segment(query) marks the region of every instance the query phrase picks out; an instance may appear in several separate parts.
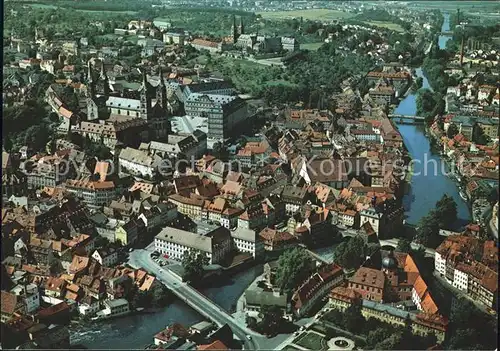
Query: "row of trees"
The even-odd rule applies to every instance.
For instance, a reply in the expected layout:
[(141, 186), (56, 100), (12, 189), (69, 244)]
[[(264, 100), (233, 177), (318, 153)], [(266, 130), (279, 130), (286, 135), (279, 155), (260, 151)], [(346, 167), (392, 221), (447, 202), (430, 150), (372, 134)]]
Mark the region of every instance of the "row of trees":
[(204, 253), (200, 251), (194, 250), (190, 250), (185, 252), (182, 259), (182, 265), (184, 270), (183, 277), (183, 281), (194, 282), (199, 281), (203, 278), (204, 274), (204, 267), (209, 264), (209, 260), (208, 256)]
[(435, 116), (444, 114), (445, 108), (445, 104), (442, 93), (432, 91), (428, 89), (422, 89), (418, 91), (416, 101), (417, 111), (417, 115), (424, 116), (427, 124), (431, 124), (434, 120)]
[(439, 229), (452, 229), (457, 220), (457, 205), (453, 198), (445, 194), (436, 204), (435, 209), (431, 210), (428, 214), (421, 219), (418, 224), (417, 233), (415, 240), (421, 244), (428, 247), (437, 247), (441, 241), (439, 234)]
[(445, 342), (446, 349), (455, 350), (492, 350), (497, 348), (498, 319), (492, 318), (484, 313), (479, 311), (473, 304), (464, 298), (453, 300), (450, 316), (450, 321), (448, 329), (448, 336)]

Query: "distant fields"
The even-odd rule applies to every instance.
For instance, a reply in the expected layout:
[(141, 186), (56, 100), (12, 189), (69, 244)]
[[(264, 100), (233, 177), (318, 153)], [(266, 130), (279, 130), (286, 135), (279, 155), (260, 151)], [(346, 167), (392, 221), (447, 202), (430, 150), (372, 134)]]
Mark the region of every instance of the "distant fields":
[(324, 45), (324, 42), (317, 42), (315, 43), (308, 43), (300, 44), (300, 49), (304, 50), (308, 50), (315, 51), (319, 49), (320, 47)]
[(366, 24), (374, 26), (381, 27), (396, 31), (400, 32), (404, 32), (404, 29), (398, 24), (390, 22), (384, 21), (364, 21)]
[(306, 10), (279, 11), (255, 12), (259, 15), (266, 19), (285, 19), (298, 18), (302, 17), (308, 20), (320, 20), (324, 21), (335, 20), (343, 19), (353, 17), (353, 14), (341, 11), (328, 9), (310, 9)]
[[(99, 10), (92, 10), (76, 9), (62, 6), (62, 8), (66, 9), (70, 9), (74, 11), (88, 13), (99, 13), (128, 14), (132, 15), (138, 13), (135, 11), (119, 11), (103, 10), (105, 11)], [(37, 9), (57, 9), (59, 6), (44, 4), (30, 4), (31, 7)]]

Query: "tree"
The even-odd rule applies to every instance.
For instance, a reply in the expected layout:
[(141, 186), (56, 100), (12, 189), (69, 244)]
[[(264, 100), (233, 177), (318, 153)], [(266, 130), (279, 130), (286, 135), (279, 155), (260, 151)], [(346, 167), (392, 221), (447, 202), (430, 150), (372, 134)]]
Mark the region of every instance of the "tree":
[(158, 307), (164, 307), (168, 305), (172, 298), (172, 294), (171, 293), (163, 284), (157, 283), (151, 288), (151, 301), (153, 306)]
[(487, 145), (489, 141), (489, 137), (486, 135), (484, 133), (482, 128), (478, 126), (475, 126), (473, 130), (472, 140), (476, 143), (480, 145)]
[(449, 229), (456, 222), (457, 218), (457, 205), (454, 199), (450, 196), (444, 194), (442, 198), (436, 203), (436, 213), (438, 220), (440, 228), (445, 229)]
[(151, 296), (145, 291), (140, 290), (136, 288), (135, 287), (131, 293), (132, 297), (131, 300), (131, 304), (134, 308), (141, 307), (145, 308), (150, 306), (151, 304)]
[(227, 160), (227, 158), (229, 154), (226, 146), (221, 142), (217, 142), (213, 144), (212, 154), (218, 159), (223, 161)]
[(355, 237), (346, 242), (343, 242), (336, 247), (334, 251), (334, 258), (337, 263), (342, 266), (346, 268), (355, 268), (359, 267), (362, 263), (365, 257), (366, 249), (366, 245), (364, 241), (359, 235)]
[(439, 221), (433, 209), (427, 216), (425, 216), (420, 220), (417, 228), (416, 239), (415, 241), (425, 246), (431, 247), (436, 246), (439, 239)]
[(209, 265), (209, 259), (206, 254), (200, 251), (196, 250), (188, 250), (190, 251), (185, 251), (182, 260), (182, 265), (184, 269), (183, 280), (191, 282), (203, 278), (204, 266)]
[(367, 344), (373, 349), (375, 349), (375, 345), (376, 345), (382, 342), (387, 339), (392, 335), (393, 331), (392, 329), (388, 328), (379, 327), (379, 328), (369, 331), (366, 340), (367, 340)]
[(11, 138), (7, 135), (4, 135), (4, 138), (3, 145), (6, 151), (7, 152), (11, 152), (13, 147), (13, 143)]
[(361, 305), (356, 303), (348, 307), (345, 311), (343, 315), (343, 326), (348, 330), (353, 333), (357, 333), (361, 331), (366, 320), (364, 318), (361, 313)]
[(390, 350), (397, 349), (397, 347), (400, 343), (402, 338), (401, 339), (401, 334), (400, 332), (396, 332), (387, 338), (376, 344), (374, 347), (375, 350)]
[(407, 253), (411, 253), (412, 251), (411, 242), (412, 241), (406, 238), (400, 238), (397, 245), (396, 250), (397, 251)]
[(311, 256), (302, 248), (298, 247), (287, 251), (282, 254), (281, 255), (278, 260), (278, 267), (276, 273), (276, 281), (281, 290), (282, 291), (291, 292), (301, 284), (311, 274)]
[[(445, 347), (448, 349), (459, 349), (488, 350), (497, 348), (497, 318), (491, 318), (484, 313), (477, 310), (473, 304), (464, 298), (459, 299), (455, 299), (452, 304), (450, 314), (450, 322), (448, 330), (449, 337)], [(482, 326), (479, 328), (474, 326)]]
[(260, 312), (261, 320), (256, 326), (257, 331), (264, 334), (269, 335), (275, 335), (279, 333), (280, 328), (283, 323), (282, 313), (281, 309), (277, 306), (269, 305), (263, 305)]
[(455, 137), (459, 132), (459, 131), (458, 127), (454, 124), (450, 124), (447, 131), (447, 137), (451, 139)]

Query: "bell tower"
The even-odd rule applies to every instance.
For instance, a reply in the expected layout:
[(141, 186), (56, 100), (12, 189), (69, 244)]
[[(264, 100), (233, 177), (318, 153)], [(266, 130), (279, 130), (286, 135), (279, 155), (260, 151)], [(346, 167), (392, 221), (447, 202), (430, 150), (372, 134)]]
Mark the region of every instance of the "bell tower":
[(88, 69), (87, 73), (88, 87), (88, 93), (90, 98), (94, 99), (96, 95), (96, 82), (94, 81), (93, 74), (92, 65), (89, 59), (87, 69)]
[(234, 44), (237, 40), (239, 36), (239, 32), (238, 34), (239, 29), (236, 24), (236, 18), (234, 14), (233, 13), (232, 20), (232, 24), (231, 33), (233, 41)]
[(156, 92), (156, 94), (157, 104), (158, 102), (165, 111), (167, 108), (167, 98), (166, 87), (164, 82), (163, 73), (162, 69), (160, 68), (159, 72), (160, 82), (158, 86)]
[(151, 113), (151, 99), (148, 93), (148, 85), (146, 73), (145, 69), (143, 69), (143, 81), (141, 90), (140, 95), (140, 117), (146, 120), (148, 119)]

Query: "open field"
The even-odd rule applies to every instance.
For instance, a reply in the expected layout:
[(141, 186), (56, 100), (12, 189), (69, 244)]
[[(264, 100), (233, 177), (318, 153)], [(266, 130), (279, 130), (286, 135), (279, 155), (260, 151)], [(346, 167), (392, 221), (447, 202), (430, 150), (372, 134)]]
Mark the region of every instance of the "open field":
[(404, 29), (398, 24), (390, 22), (384, 21), (364, 21), (366, 24), (374, 26), (381, 27), (396, 31), (400, 32), (404, 32)]
[[(135, 11), (109, 11), (95, 10), (91, 10), (75, 9), (67, 7), (62, 6), (62, 8), (66, 9), (70, 9), (74, 11), (86, 13), (99, 13), (120, 14), (128, 14), (132, 15), (138, 13)], [(57, 9), (58, 7), (59, 6), (44, 4), (30, 4), (31, 7), (37, 9)]]
[(300, 44), (300, 49), (307, 50), (315, 51), (319, 49), (324, 43), (325, 42), (318, 42), (316, 43), (308, 43)]
[(341, 11), (328, 9), (311, 9), (307, 10), (301, 10), (283, 11), (261, 12), (256, 13), (266, 19), (285, 19), (298, 18), (302, 17), (308, 20), (321, 20), (326, 21), (331, 20), (335, 20), (353, 17), (353, 14)]

